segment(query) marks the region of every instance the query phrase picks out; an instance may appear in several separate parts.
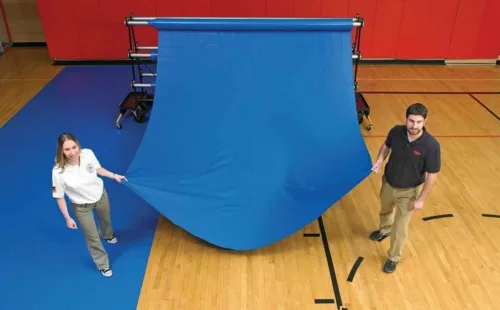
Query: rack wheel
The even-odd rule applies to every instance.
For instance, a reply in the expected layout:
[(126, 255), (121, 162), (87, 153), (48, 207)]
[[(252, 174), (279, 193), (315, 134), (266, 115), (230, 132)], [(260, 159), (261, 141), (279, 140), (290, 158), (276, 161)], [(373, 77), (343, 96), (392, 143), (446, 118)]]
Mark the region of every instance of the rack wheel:
[(122, 129), (123, 128), (120, 121), (121, 121), (121, 119), (123, 116), (125, 112), (126, 111), (120, 110), (120, 113), (115, 123), (117, 128), (120, 129)]
[(370, 118), (369, 113), (366, 116), (366, 117), (369, 123), (370, 124), (366, 126), (365, 129), (369, 131), (370, 130), (372, 129), (373, 125), (373, 124)]

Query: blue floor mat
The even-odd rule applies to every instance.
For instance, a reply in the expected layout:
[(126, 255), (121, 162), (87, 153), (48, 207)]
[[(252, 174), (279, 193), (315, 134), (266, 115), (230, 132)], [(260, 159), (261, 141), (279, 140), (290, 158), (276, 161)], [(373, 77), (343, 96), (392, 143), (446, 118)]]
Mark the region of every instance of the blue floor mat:
[(10, 310), (49, 309), (108, 309), (132, 310), (136, 308), (158, 218), (158, 213), (127, 188), (109, 179), (104, 180), (110, 197), (113, 225), (120, 242), (116, 244), (103, 243), (109, 253), (114, 273), (113, 277), (105, 278), (96, 269), (87, 250), (81, 230), (69, 230), (51, 194), (51, 171), (55, 155), (58, 135), (63, 132), (73, 132), (85, 148), (92, 148), (103, 166), (111, 171), (124, 174), (135, 153), (147, 125), (135, 123), (131, 118), (124, 119), (124, 128), (120, 130), (115, 127), (119, 104), (130, 90), (131, 71), (129, 66), (97, 66), (93, 67), (67, 67), (55, 78), (0, 130), (0, 172), (0, 236), (0, 309)]

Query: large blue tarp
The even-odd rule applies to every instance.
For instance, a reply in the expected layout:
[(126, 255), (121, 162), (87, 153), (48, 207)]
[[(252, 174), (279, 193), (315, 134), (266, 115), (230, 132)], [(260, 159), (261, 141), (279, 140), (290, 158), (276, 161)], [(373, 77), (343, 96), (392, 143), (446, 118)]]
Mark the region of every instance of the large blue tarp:
[(187, 19), (157, 19), (149, 24), (159, 30), (155, 100), (146, 132), (126, 175), (129, 181), (127, 186), (175, 224), (201, 239), (221, 247), (237, 250), (248, 250), (263, 247), (293, 234), (318, 217), (370, 174), (371, 160), (358, 126), (353, 80), (351, 30), (353, 23), (351, 19)]

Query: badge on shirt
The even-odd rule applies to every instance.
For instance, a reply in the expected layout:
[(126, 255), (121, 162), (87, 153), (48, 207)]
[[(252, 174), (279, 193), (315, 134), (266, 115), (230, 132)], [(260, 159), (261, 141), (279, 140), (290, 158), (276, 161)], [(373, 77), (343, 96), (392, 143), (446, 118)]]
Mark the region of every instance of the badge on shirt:
[(94, 172), (94, 165), (92, 163), (88, 163), (90, 164), (87, 164), (86, 168), (87, 172), (92, 173)]

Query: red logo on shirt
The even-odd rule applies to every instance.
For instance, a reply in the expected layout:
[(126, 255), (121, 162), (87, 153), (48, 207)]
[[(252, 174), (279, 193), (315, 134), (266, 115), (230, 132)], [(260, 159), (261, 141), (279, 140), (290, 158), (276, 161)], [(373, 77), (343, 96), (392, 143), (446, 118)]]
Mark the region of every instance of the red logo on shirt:
[(419, 151), (415, 150), (413, 151), (416, 156), (420, 156), (421, 154)]

